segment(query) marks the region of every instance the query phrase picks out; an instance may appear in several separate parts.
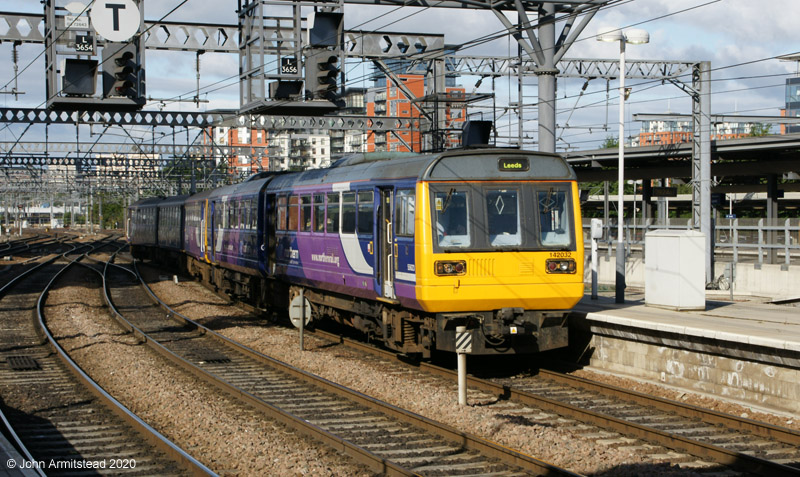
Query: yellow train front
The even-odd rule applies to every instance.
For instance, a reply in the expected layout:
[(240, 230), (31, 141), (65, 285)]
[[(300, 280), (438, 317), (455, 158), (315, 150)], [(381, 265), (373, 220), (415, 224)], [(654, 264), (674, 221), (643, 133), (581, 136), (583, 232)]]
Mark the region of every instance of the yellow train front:
[[(415, 256), (417, 301), (424, 311), (435, 315), (435, 348), (446, 352), (467, 346), (472, 354), (519, 353), (539, 352), (566, 346), (568, 338), (567, 314), (583, 295), (583, 249), (578, 190), (574, 171), (557, 155), (511, 151), (494, 151), (494, 153), (442, 157), (432, 165), (417, 186), (416, 241)], [(457, 326), (466, 326), (467, 335), (456, 336)]]

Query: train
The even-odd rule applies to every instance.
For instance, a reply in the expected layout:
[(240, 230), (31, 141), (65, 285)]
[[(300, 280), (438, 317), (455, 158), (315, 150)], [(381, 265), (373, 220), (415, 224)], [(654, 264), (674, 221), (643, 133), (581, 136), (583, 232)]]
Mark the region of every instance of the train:
[(460, 149), (430, 154), (390, 152), (357, 154), (339, 159), (329, 167), (298, 172), (264, 172), (243, 182), (190, 195), (143, 199), (127, 207), (126, 233), (133, 257), (175, 267), (227, 295), (261, 309), (284, 309), (296, 326), (331, 320), (354, 328), (398, 353), (430, 359), (433, 352), (467, 352), (475, 355), (530, 354), (565, 347), (568, 343), (568, 313), (583, 296), (583, 247), (578, 186), (575, 173), (561, 155), (512, 149)]

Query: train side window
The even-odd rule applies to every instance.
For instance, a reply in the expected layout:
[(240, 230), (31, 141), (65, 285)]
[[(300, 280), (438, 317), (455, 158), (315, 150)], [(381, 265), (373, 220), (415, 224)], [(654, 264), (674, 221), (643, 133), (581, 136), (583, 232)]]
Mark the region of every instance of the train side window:
[(241, 201), (237, 200), (233, 202), (232, 212), (231, 210), (230, 228), (235, 229), (239, 229), (241, 222)]
[(415, 201), (415, 191), (412, 189), (400, 189), (396, 191), (395, 200), (395, 235), (400, 236), (414, 236)]
[(257, 230), (257, 222), (258, 214), (256, 205), (257, 203), (257, 199), (250, 201), (249, 205), (250, 215), (250, 230)]
[(277, 203), (277, 224), (276, 229), (282, 231), (287, 230), (288, 204), (288, 201), (286, 196), (279, 196)]
[(327, 233), (338, 233), (340, 220), (339, 214), (340, 212), (340, 200), (339, 193), (327, 193), (327, 210), (326, 229)]
[(300, 226), (302, 231), (310, 231), (311, 229), (312, 211), (311, 196), (305, 195), (300, 197), (301, 207), (300, 214)]
[(359, 235), (370, 235), (373, 233), (374, 221), (374, 192), (370, 190), (371, 191), (362, 191), (358, 192), (358, 209), (357, 230)]
[(569, 211), (570, 202), (567, 190), (558, 188), (551, 187), (546, 190), (537, 190), (537, 203), (540, 216), (539, 221), (541, 229), (540, 234), (542, 245), (547, 246), (569, 246), (572, 242), (571, 223)]
[(238, 229), (238, 212), (239, 200), (233, 201), (228, 203), (228, 228), (233, 229)]
[(355, 192), (346, 192), (342, 194), (342, 215), (341, 234), (355, 234), (356, 218), (356, 209)]
[(323, 233), (325, 230), (325, 196), (321, 194), (313, 196), (314, 218), (314, 224), (313, 231), (316, 233)]
[(298, 231), (298, 222), (299, 206), (298, 208), (299, 197), (295, 195), (289, 196), (288, 219), (288, 230), (293, 231)]
[(253, 208), (253, 199), (247, 199), (244, 204), (246, 205), (244, 210), (247, 216), (247, 220), (244, 223), (244, 227), (248, 230), (253, 230), (253, 222), (255, 222), (255, 217), (256, 212)]
[(213, 221), (219, 229), (222, 225), (222, 220), (223, 204), (220, 202), (215, 202), (214, 206)]

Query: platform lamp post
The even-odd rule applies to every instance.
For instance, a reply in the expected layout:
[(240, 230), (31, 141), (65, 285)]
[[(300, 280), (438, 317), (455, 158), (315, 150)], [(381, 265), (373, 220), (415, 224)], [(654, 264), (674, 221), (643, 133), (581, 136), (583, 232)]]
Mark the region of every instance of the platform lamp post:
[(649, 33), (641, 29), (631, 29), (624, 32), (619, 28), (603, 28), (598, 31), (597, 40), (607, 42), (619, 42), (620, 48), (619, 83), (619, 133), (618, 146), (619, 150), (618, 169), (618, 213), (616, 259), (615, 303), (624, 303), (625, 277), (625, 255), (623, 230), (624, 206), (624, 124), (625, 82), (625, 57), (626, 43), (635, 44), (644, 44), (649, 42)]

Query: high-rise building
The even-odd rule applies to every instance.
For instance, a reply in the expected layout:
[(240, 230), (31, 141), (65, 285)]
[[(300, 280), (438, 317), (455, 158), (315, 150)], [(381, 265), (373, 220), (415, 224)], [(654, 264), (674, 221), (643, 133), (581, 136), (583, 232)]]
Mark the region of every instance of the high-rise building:
[(426, 96), (426, 79), (425, 75), (409, 74), (396, 74), (405, 87), (400, 89), (389, 77), (384, 77), (384, 85), (369, 89), (366, 96), (367, 116), (385, 116), (410, 119), (411, 127), (389, 132), (370, 132), (367, 136), (367, 152), (379, 151), (420, 152), (431, 146), (426, 146), (424, 135), (438, 133), (432, 129), (440, 128), (440, 124), (433, 126), (430, 119), (424, 117), (421, 109), (436, 119), (436, 109), (443, 115), (442, 146), (446, 148), (457, 147), (460, 142), (459, 136), (448, 132), (460, 131), (466, 116), (465, 89), (454, 85), (446, 87), (442, 94)]
[[(266, 149), (268, 142), (268, 134), (265, 130), (242, 127), (235, 128), (225, 127), (212, 127), (204, 137), (204, 144), (218, 147), (233, 146), (241, 147), (236, 154), (232, 152), (224, 157), (228, 165), (228, 174), (244, 177), (263, 171), (269, 170), (269, 159)], [(245, 152), (249, 146), (249, 152)]]
[[(789, 117), (800, 117), (800, 77), (794, 77), (786, 79), (785, 111), (782, 115)], [(800, 125), (781, 125), (781, 133), (793, 133), (800, 132)]]

